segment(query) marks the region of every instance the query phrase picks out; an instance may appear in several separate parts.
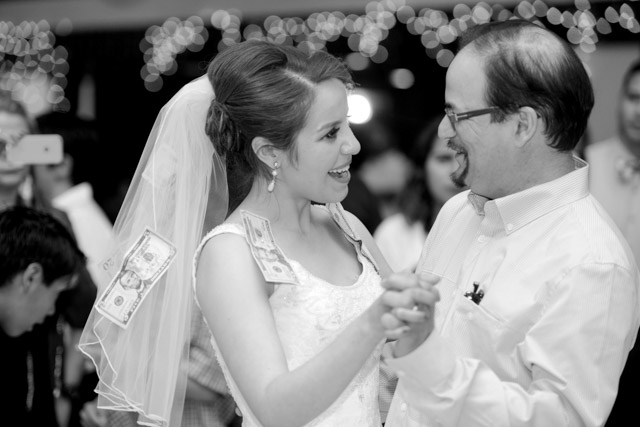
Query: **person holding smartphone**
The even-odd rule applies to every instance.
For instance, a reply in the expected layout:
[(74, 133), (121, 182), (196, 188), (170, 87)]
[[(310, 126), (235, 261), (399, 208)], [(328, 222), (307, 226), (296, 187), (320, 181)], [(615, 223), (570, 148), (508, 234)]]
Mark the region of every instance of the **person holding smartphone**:
[[(82, 356), (73, 344), (65, 346), (65, 338), (77, 341), (87, 319), (96, 296), (97, 290), (84, 264), (79, 271), (76, 286), (58, 298), (54, 315), (47, 318), (44, 324), (30, 332), (26, 339), (38, 342), (39, 348), (46, 349), (45, 353), (50, 355), (46, 360), (46, 368), (33, 373), (37, 376), (49, 376), (53, 378), (50, 391), (54, 398), (56, 420), (52, 418), (46, 426), (66, 425), (70, 416), (76, 393), (84, 369)], [(22, 104), (12, 98), (9, 92), (0, 92), (0, 212), (15, 206), (27, 206), (50, 214), (65, 226), (75, 241), (68, 217), (62, 212), (39, 198), (29, 198), (21, 196), (21, 190), (27, 184), (32, 164), (28, 163), (29, 157), (17, 163), (10, 152), (25, 142), (24, 136), (38, 134), (34, 121)], [(15, 367), (26, 371), (27, 365)], [(35, 156), (34, 160), (42, 161), (42, 157)], [(37, 155), (38, 149), (31, 152)], [(28, 153), (31, 147), (23, 152)]]

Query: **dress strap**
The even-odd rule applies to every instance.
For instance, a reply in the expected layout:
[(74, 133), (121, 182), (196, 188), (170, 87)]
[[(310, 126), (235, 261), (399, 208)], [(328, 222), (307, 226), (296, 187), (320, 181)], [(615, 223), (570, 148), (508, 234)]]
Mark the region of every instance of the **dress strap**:
[(379, 275), (379, 269), (373, 257), (369, 252), (356, 231), (351, 225), (347, 219), (344, 209), (340, 203), (327, 203), (326, 207), (330, 213), (334, 221), (343, 232), (347, 238), (354, 246), (358, 252), (362, 254), (364, 258), (366, 258)]

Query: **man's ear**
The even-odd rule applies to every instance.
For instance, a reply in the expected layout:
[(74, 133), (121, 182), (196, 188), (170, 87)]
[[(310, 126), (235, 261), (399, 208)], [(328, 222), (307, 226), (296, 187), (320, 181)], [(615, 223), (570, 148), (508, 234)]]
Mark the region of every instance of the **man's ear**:
[(277, 151), (268, 139), (261, 137), (254, 137), (252, 141), (252, 148), (257, 157), (270, 168), (274, 168), (274, 164), (278, 159)]
[(530, 107), (526, 106), (520, 108), (517, 113), (516, 144), (519, 147), (523, 147), (532, 139), (540, 125), (540, 118), (535, 110)]
[(44, 283), (44, 278), (43, 269), (41, 264), (35, 262), (28, 265), (26, 269), (21, 273), (21, 286), (24, 291), (28, 293), (35, 289), (40, 285)]

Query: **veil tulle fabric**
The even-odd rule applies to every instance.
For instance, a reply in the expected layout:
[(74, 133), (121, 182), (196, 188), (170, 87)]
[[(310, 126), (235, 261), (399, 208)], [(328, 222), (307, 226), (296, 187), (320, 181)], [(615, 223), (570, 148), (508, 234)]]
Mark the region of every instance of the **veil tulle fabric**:
[(202, 236), (204, 223), (209, 228), (221, 223), (227, 215), (228, 195), (225, 167), (205, 132), (207, 112), (214, 95), (210, 82), (203, 76), (184, 86), (161, 110), (151, 132), (125, 199), (114, 226), (116, 245), (110, 258), (104, 262), (100, 277), (96, 278), (99, 296), (103, 293), (122, 265), (124, 255), (147, 227), (171, 242), (177, 249), (177, 255), (167, 271), (152, 288), (125, 329), (112, 322), (93, 308), (81, 337), (80, 349), (94, 361), (99, 378), (98, 390), (98, 407), (139, 413), (138, 423), (143, 425), (180, 426), (186, 384), (191, 312), (194, 301), (192, 278), (193, 255)]

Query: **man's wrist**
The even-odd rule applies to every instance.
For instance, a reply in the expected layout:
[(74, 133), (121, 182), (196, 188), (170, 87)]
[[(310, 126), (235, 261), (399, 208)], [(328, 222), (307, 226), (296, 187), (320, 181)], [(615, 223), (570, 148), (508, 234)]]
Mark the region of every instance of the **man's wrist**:
[(415, 336), (404, 336), (398, 339), (393, 347), (392, 355), (397, 358), (405, 356), (415, 350), (423, 344), (426, 340), (430, 334), (430, 332), (427, 332), (417, 337)]

